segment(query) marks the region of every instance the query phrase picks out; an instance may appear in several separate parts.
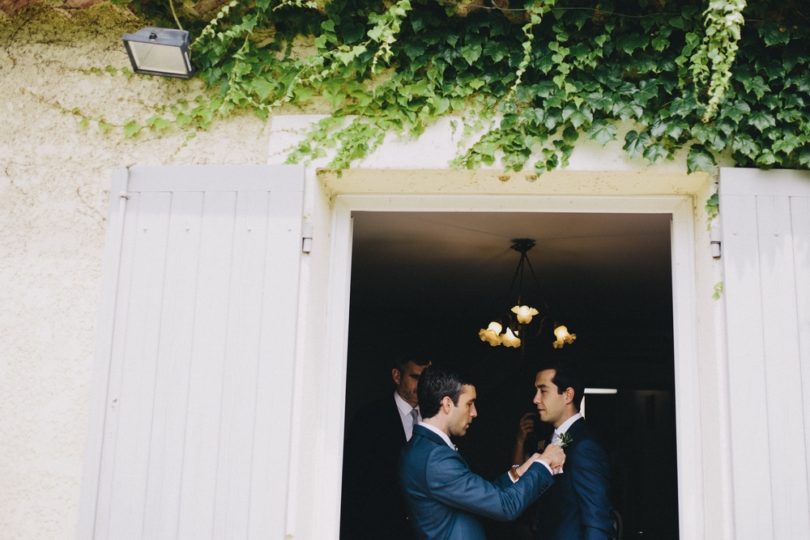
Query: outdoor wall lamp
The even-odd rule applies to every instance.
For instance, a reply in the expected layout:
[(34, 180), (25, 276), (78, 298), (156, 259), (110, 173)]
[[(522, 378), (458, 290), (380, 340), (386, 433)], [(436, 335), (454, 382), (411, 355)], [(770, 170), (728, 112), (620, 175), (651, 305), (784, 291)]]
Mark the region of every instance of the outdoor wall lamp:
[(193, 75), (194, 70), (190, 62), (189, 47), (189, 31), (154, 27), (145, 27), (132, 34), (124, 34), (123, 39), (134, 72), (144, 74), (164, 76), (188, 79)]

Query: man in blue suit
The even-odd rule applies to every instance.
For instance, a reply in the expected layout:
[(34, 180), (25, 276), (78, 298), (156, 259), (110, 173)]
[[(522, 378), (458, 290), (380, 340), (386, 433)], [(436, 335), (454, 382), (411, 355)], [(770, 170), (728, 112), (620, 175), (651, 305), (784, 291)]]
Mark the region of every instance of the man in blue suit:
[(554, 426), (555, 430), (551, 442), (563, 445), (566, 453), (566, 463), (554, 486), (540, 499), (541, 520), (538, 540), (610, 540), (612, 531), (611, 504), (609, 498), (609, 464), (607, 455), (587, 425), (584, 418), (579, 412), (584, 386), (578, 372), (572, 364), (558, 361), (550, 367), (539, 371), (535, 379), (536, 394), (533, 402), (537, 407), (541, 420)]
[(412, 524), (420, 539), (465, 540), (485, 540), (484, 530), (476, 515), (504, 521), (514, 520), (553, 483), (552, 471), (560, 468), (565, 460), (564, 452), (557, 445), (549, 445), (543, 454), (535, 454), (524, 463), (511, 469), (492, 483), (473, 473), (457, 451), (450, 438), (464, 436), (472, 421), (477, 415), (475, 404), (476, 388), (455, 373), (432, 365), (422, 372), (417, 391), (423, 421), (415, 427), (413, 436), (403, 451), (400, 461), (400, 477), (412, 518)]

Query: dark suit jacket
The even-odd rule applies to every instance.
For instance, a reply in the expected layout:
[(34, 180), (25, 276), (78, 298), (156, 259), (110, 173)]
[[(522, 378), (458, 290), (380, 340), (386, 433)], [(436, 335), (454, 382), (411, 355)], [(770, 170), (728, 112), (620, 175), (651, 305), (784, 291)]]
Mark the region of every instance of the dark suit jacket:
[(541, 464), (533, 464), (518, 482), (513, 484), (505, 472), (494, 482), (490, 482), (473, 473), (458, 452), (450, 448), (440, 436), (420, 424), (415, 428), (413, 437), (403, 450), (399, 472), (412, 517), (413, 524), (420, 539), (463, 540), (485, 540), (484, 530), (476, 515), (503, 521), (514, 520), (544, 491), (554, 482), (548, 470)]
[(362, 408), (355, 416), (350, 424), (345, 440), (344, 452), (343, 491), (341, 511), (341, 540), (413, 540), (413, 534), (408, 518), (407, 510), (397, 474), (397, 465), (400, 453), (406, 442), (401, 420), (392, 394), (386, 398), (375, 401)]
[(565, 448), (566, 456), (563, 474), (557, 476), (556, 484), (540, 499), (539, 508), (541, 516), (540, 528), (538, 539), (547, 540), (609, 540), (612, 528), (611, 505), (609, 498), (609, 461), (606, 453), (588, 427), (584, 419), (579, 419), (567, 430), (572, 442)]

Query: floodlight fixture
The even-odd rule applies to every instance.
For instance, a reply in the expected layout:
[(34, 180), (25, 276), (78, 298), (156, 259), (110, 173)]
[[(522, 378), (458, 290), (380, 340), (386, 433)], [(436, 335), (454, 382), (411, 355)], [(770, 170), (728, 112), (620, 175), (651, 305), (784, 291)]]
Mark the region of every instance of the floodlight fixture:
[(189, 31), (154, 27), (145, 27), (132, 34), (124, 34), (123, 41), (130, 59), (134, 73), (164, 76), (188, 79), (193, 75), (194, 71), (190, 61), (189, 48)]

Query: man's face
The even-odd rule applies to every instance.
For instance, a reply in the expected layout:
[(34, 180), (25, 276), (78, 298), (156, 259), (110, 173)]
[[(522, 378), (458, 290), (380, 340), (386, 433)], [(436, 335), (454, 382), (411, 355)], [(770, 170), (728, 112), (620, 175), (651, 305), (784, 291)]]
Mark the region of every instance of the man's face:
[(553, 369), (538, 371), (535, 381), (536, 392), (533, 402), (537, 407), (540, 418), (543, 422), (550, 423), (556, 428), (564, 422), (566, 414), (566, 400), (565, 393), (562, 394), (558, 393), (558, 388), (552, 381), (557, 371)]
[(459, 396), (457, 405), (451, 405), (450, 417), (448, 424), (448, 428), (450, 436), (456, 436), (460, 437), (465, 435), (473, 419), (477, 416), (477, 412), (475, 402), (477, 396), (475, 386), (471, 385), (462, 385), (462, 391)]
[(416, 390), (418, 382), (422, 372), (429, 364), (422, 366), (418, 365), (413, 362), (409, 361), (402, 372), (396, 368), (392, 369), (392, 377), (396, 387), (396, 392), (412, 407), (417, 407), (418, 401)]

